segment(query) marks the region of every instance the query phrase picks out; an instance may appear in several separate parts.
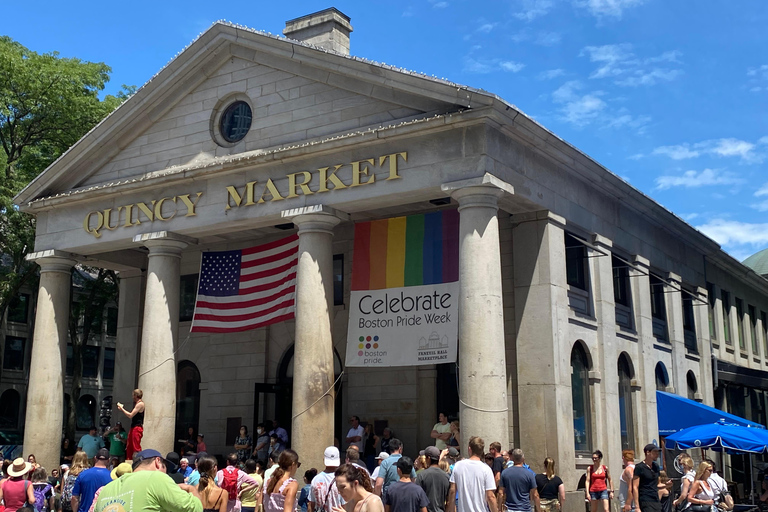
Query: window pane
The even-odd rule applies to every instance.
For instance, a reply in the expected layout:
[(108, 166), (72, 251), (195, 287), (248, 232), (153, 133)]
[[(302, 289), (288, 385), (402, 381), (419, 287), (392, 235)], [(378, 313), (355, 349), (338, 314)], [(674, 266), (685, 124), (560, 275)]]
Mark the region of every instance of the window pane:
[(687, 291), (682, 291), (683, 298), (682, 303), (683, 307), (684, 341), (685, 346), (688, 351), (697, 353), (698, 349), (696, 335), (696, 328), (694, 308), (694, 297)]
[(7, 320), (10, 322), (22, 323), (26, 324), (28, 320), (29, 303), (30, 297), (28, 294), (21, 294), (12, 299), (8, 308), (8, 313)]
[(84, 346), (82, 351), (83, 359), (83, 377), (88, 378), (94, 378), (98, 376), (99, 358), (100, 348), (93, 346)]
[(651, 297), (652, 315), (654, 317), (661, 320), (666, 320), (665, 300), (664, 291), (664, 283), (655, 275), (652, 274), (649, 276)]
[(20, 409), (20, 394), (15, 390), (9, 389), (4, 391), (0, 397), (0, 429), (7, 431), (17, 429), (19, 423)]
[(764, 353), (768, 358), (768, 315), (764, 312), (761, 311), (761, 320), (762, 326), (763, 332), (762, 330), (764, 345)]
[(76, 419), (77, 429), (84, 430), (95, 424), (95, 411), (96, 407), (95, 400), (91, 395), (82, 395), (77, 403), (76, 410)]
[(620, 428), (622, 449), (634, 449), (634, 430), (633, 409), (631, 383), (631, 375), (629, 365), (623, 355), (619, 360), (618, 365), (619, 387)]
[(191, 321), (193, 318), (199, 275), (196, 274), (187, 275), (181, 276), (180, 285), (180, 298), (179, 321)]
[(613, 277), (614, 289), (614, 299), (616, 303), (629, 307), (630, 306), (629, 293), (629, 266), (625, 263), (614, 256), (612, 256)]
[(333, 287), (334, 305), (344, 305), (344, 284), (343, 280), (344, 274), (344, 265), (343, 267), (344, 260), (342, 254), (333, 255)]
[(589, 386), (587, 361), (586, 356), (580, 346), (577, 345), (573, 350), (571, 358), (572, 374), (572, 392), (573, 424), (575, 448), (576, 452), (589, 452), (591, 449), (591, 420), (589, 406)]
[(660, 362), (656, 364), (655, 373), (656, 389), (662, 391), (666, 391), (666, 389), (669, 384), (667, 373), (664, 364)]
[(11, 336), (6, 336), (5, 343), (5, 348), (3, 362), (3, 368), (7, 370), (18, 370), (20, 371), (24, 369), (24, 363), (25, 339), (23, 338)]
[(110, 306), (107, 310), (107, 320), (106, 318), (107, 326), (107, 336), (116, 336), (117, 332), (118, 322), (118, 309)]
[[(689, 399), (694, 400), (696, 394), (698, 390), (697, 388), (697, 384), (695, 376), (690, 370), (687, 374), (687, 394)], [(743, 397), (742, 400), (743, 402)]]
[(103, 310), (95, 313), (91, 320), (90, 335), (101, 335), (102, 331), (103, 321)]
[(103, 379), (111, 380), (114, 378), (115, 358), (115, 349), (111, 348), (105, 348), (103, 373), (102, 375)]
[(572, 236), (566, 233), (565, 240), (567, 283), (570, 285), (587, 291), (587, 285), (586, 262), (587, 258), (586, 247), (578, 240)]

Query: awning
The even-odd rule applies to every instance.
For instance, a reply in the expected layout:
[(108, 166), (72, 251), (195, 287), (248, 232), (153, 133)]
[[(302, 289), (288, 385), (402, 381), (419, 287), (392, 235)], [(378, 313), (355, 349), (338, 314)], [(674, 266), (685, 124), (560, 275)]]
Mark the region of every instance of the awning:
[(656, 391), (659, 434), (663, 436), (667, 436), (683, 429), (698, 425), (713, 424), (722, 419), (727, 423), (764, 429), (764, 426), (726, 412), (677, 395), (660, 391)]

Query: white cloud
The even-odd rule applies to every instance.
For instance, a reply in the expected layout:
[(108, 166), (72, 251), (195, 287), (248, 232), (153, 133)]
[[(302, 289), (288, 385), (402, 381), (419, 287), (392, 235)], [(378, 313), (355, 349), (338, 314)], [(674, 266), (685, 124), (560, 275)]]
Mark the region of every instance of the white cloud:
[(757, 190), (754, 194), (755, 197), (767, 196), (768, 194), (768, 182), (761, 187), (761, 188)]
[(642, 70), (636, 70), (633, 75), (621, 80), (614, 82), (618, 85), (635, 87), (640, 86), (651, 86), (661, 81), (671, 81), (681, 75), (683, 71), (674, 69), (670, 70), (656, 68), (650, 71)]
[(444, 8), (448, 7), (449, 3), (444, 1), (429, 0), (429, 1), (432, 5), (433, 8)]
[[(733, 138), (723, 138), (698, 142), (700, 143), (657, 147), (652, 154), (661, 155), (665, 155), (675, 160), (680, 160), (694, 158), (707, 154), (722, 157), (738, 157), (743, 161), (749, 163), (758, 163), (763, 160), (763, 156), (755, 152), (756, 145), (749, 142)], [(763, 143), (761, 138), (757, 143)]]
[(539, 74), (538, 77), (541, 80), (549, 80), (561, 76), (565, 74), (565, 70), (557, 68), (559, 69), (553, 69), (545, 71)]
[(705, 224), (695, 227), (699, 230), (719, 243), (723, 245), (733, 246), (748, 245), (755, 248), (764, 246), (768, 244), (768, 223), (749, 223), (724, 219), (713, 219)]
[(679, 63), (681, 52), (674, 50), (665, 52), (660, 55), (643, 59), (637, 58), (632, 51), (632, 45), (626, 43), (597, 46), (587, 46), (582, 49), (579, 56), (588, 56), (591, 62), (597, 63), (598, 67), (591, 73), (590, 78), (594, 79), (613, 78), (616, 85), (633, 87), (642, 86), (652, 86), (659, 82), (671, 81), (682, 75), (682, 71), (678, 69), (669, 69), (659, 66), (671, 63)]
[(645, 125), (647, 125), (651, 120), (651, 116), (632, 116), (623, 110), (612, 117), (607, 117), (605, 121), (605, 127), (612, 128), (629, 127), (638, 129), (638, 133), (643, 133)]
[(562, 39), (562, 34), (555, 32), (542, 32), (539, 33), (535, 42), (537, 45), (546, 46), (554, 46), (560, 43)]
[(621, 18), (624, 10), (644, 3), (644, 0), (574, 0), (574, 3), (577, 7), (586, 8), (590, 13), (599, 18), (608, 17)]
[(525, 66), (525, 64), (513, 61), (504, 61), (499, 64), (502, 70), (511, 72), (516, 73), (522, 70)]
[(681, 175), (673, 176), (669, 175), (657, 177), (655, 181), (657, 190), (665, 190), (673, 187), (696, 188), (704, 186), (721, 185), (734, 185), (744, 183), (743, 179), (732, 173), (719, 170), (707, 168), (699, 172), (692, 170), (686, 171)]
[(747, 76), (754, 77), (760, 77), (768, 79), (768, 63), (760, 66), (752, 68), (748, 68)]
[(479, 26), (476, 30), (478, 32), (485, 33), (489, 33), (494, 29), (497, 24), (495, 23), (483, 23), (483, 24)]
[[(756, 203), (749, 205), (757, 211), (764, 212), (768, 211), (768, 198)], [(768, 183), (766, 183), (755, 192), (754, 193), (754, 197), (763, 197), (768, 196)]]
[(607, 105), (599, 96), (603, 95), (602, 91), (597, 91), (583, 95), (577, 92), (583, 87), (578, 81), (568, 81), (552, 93), (552, 97), (554, 102), (562, 105), (560, 109), (561, 119), (577, 126), (582, 126), (588, 124), (597, 117), (605, 109)]
[(698, 157), (701, 154), (697, 151), (692, 150), (686, 145), (677, 145), (673, 146), (664, 146), (658, 147), (653, 150), (652, 154), (657, 155), (665, 155), (675, 160), (680, 160)]
[(480, 60), (467, 56), (464, 61), (464, 72), (476, 74), (486, 74), (498, 71), (512, 72), (516, 73), (522, 70), (525, 66), (525, 64), (513, 61), (503, 61), (499, 59), (487, 60)]
[(536, 18), (545, 15), (550, 11), (554, 4), (554, 0), (517, 0), (516, 4), (520, 6), (518, 11), (513, 13), (516, 18), (530, 22)]
[(763, 136), (758, 140), (758, 144), (768, 144), (768, 136)]
[(411, 17), (414, 15), (414, 11), (413, 6), (408, 6), (404, 12), (402, 13), (402, 17)]
[(689, 222), (699, 217), (701, 215), (697, 213), (682, 213), (678, 215), (685, 220)]

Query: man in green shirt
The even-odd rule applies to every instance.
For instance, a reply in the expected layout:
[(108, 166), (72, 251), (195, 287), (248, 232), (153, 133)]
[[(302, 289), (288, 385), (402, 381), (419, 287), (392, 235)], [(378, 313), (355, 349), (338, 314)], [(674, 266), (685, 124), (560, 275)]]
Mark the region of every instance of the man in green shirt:
[(196, 488), (186, 484), (175, 484), (166, 473), (166, 466), (170, 464), (155, 450), (147, 449), (137, 453), (138, 457), (134, 465), (133, 472), (126, 474), (103, 487), (100, 492), (93, 512), (133, 512), (148, 511), (189, 512), (202, 512), (202, 503)]
[(127, 437), (127, 433), (122, 426), (121, 422), (118, 421), (114, 427), (105, 432), (104, 436), (108, 439), (109, 445), (110, 459), (117, 459), (117, 463), (112, 465), (115, 466), (120, 463), (125, 461)]

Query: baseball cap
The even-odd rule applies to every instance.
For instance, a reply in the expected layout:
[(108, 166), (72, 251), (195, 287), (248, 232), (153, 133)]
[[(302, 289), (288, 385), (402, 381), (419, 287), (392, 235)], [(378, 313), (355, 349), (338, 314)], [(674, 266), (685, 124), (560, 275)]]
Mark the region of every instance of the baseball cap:
[(340, 454), (338, 449), (334, 446), (330, 446), (325, 449), (324, 454), (324, 464), (329, 467), (336, 467), (340, 465)]
[(174, 471), (176, 465), (172, 461), (168, 461), (165, 457), (163, 457), (159, 451), (152, 449), (145, 449), (135, 455), (134, 464), (131, 466), (135, 469), (140, 462), (158, 457), (162, 459), (166, 465), (166, 469), (169, 471)]
[(439, 460), (441, 452), (437, 447), (433, 446), (429, 446), (424, 450), (420, 451), (420, 455), (426, 456), (433, 460)]
[(384, 460), (388, 458), (389, 456), (390, 455), (386, 452), (380, 452), (378, 456), (374, 458), (376, 459), (374, 460)]
[(657, 445), (650, 443), (646, 445), (645, 444), (644, 450), (643, 448), (644, 453), (650, 452), (654, 450), (659, 451), (660, 449)]
[(459, 457), (459, 451), (454, 447), (449, 447), (448, 450), (449, 450), (448, 454), (451, 458), (455, 458)]
[(103, 460), (107, 460), (111, 457), (110, 456), (109, 450), (105, 448), (102, 448), (98, 450), (96, 457), (96, 459)]

